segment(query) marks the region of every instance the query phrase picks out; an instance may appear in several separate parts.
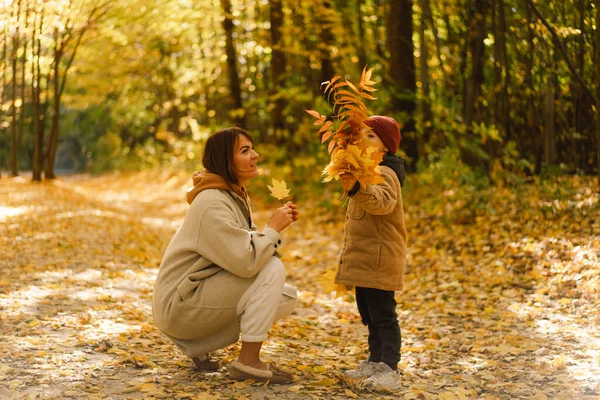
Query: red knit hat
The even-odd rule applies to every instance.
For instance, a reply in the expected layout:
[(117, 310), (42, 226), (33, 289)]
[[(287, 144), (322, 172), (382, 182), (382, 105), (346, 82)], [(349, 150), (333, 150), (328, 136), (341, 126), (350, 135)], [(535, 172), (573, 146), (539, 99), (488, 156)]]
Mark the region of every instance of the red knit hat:
[(401, 135), (398, 123), (395, 119), (385, 116), (372, 116), (364, 123), (368, 126), (377, 134), (390, 153), (395, 154), (397, 151), (401, 139)]

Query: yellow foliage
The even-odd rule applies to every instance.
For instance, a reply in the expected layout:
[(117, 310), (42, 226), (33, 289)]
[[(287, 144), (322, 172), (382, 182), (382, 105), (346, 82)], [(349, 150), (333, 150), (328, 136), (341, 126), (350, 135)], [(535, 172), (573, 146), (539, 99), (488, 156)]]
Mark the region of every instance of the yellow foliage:
[[(313, 124), (321, 127), (318, 132), (321, 137), (321, 144), (329, 141), (328, 150), (331, 155), (330, 163), (323, 169), (324, 182), (328, 182), (346, 173), (353, 175), (363, 187), (369, 184), (375, 184), (383, 182), (377, 167), (384, 156), (373, 147), (367, 145), (364, 139), (366, 133), (372, 129), (365, 124), (369, 116), (369, 111), (361, 99), (375, 100), (375, 98), (368, 93), (376, 90), (371, 86), (377, 82), (371, 81), (372, 69), (368, 70), (364, 67), (358, 87), (349, 81), (339, 82), (341, 76), (336, 76), (329, 81), (324, 82), (325, 87), (324, 91), (329, 97), (333, 95), (333, 113), (332, 120), (314, 110), (305, 110), (312, 116), (318, 120)], [(333, 120), (338, 120), (335, 124)]]
[(280, 200), (282, 200), (289, 196), (290, 191), (287, 187), (287, 183), (283, 180), (279, 181), (273, 178), (272, 181), (272, 185), (274, 186), (267, 186), (270, 191), (272, 196)]

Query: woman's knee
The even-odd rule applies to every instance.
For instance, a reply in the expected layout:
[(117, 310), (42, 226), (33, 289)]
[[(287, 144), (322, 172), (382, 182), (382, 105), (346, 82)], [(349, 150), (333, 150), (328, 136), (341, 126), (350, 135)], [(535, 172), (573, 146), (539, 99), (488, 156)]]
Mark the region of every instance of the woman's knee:
[(262, 270), (258, 273), (257, 278), (258, 279), (273, 282), (277, 282), (282, 284), (282, 286), (285, 281), (286, 274), (285, 267), (281, 260), (277, 257), (272, 257), (265, 265)]

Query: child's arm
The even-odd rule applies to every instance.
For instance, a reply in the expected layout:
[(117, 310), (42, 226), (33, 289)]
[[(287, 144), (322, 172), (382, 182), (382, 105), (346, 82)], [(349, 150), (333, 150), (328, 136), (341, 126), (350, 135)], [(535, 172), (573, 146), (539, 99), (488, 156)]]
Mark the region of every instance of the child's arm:
[(393, 171), (387, 167), (381, 167), (381, 176), (385, 179), (382, 183), (375, 185), (368, 185), (364, 188), (361, 187), (354, 195), (350, 190), (349, 195), (352, 200), (357, 202), (367, 213), (374, 215), (383, 215), (391, 213), (394, 209), (396, 205), (400, 191), (400, 185), (398, 179)]

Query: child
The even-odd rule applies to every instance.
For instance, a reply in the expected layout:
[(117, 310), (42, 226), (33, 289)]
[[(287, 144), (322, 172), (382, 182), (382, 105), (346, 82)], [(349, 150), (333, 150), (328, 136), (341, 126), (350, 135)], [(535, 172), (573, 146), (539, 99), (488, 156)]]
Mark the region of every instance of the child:
[(349, 174), (344, 174), (341, 179), (342, 188), (348, 192), (349, 200), (346, 218), (344, 246), (340, 258), (335, 282), (350, 287), (356, 287), (356, 300), (362, 323), (368, 327), (369, 358), (355, 369), (346, 371), (346, 376), (357, 379), (367, 378), (363, 381), (365, 386), (377, 389), (388, 389), (393, 390), (402, 386), (397, 366), (400, 359), (401, 335), (396, 312), (395, 291), (402, 289), (406, 262), (406, 235), (401, 188), (404, 182), (404, 167), (402, 158), (395, 155), (401, 138), (398, 124), (394, 119), (384, 116), (372, 116), (365, 123), (373, 130), (367, 133), (366, 140), (380, 151), (386, 153), (380, 165), (380, 172), (384, 182), (362, 188), (355, 178)]

